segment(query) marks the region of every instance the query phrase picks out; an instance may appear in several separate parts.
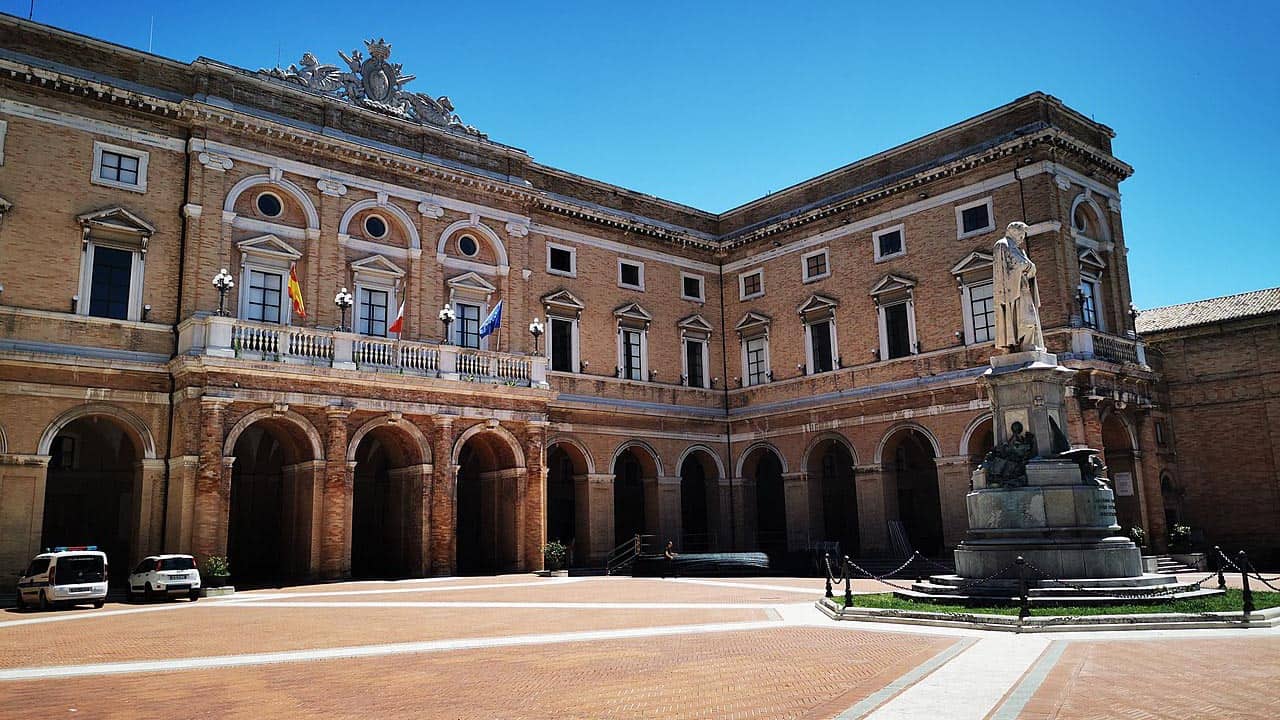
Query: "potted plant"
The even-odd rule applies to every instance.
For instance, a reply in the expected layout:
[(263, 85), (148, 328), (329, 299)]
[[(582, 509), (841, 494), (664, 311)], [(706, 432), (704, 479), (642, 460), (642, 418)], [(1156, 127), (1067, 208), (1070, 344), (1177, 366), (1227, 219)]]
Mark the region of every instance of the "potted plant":
[(205, 559), (202, 577), (205, 587), (218, 588), (228, 586), (230, 577), (230, 567), (228, 559), (224, 556), (209, 556)]
[(568, 553), (568, 548), (558, 540), (552, 540), (543, 546), (544, 564), (544, 569), (537, 574), (544, 576), (561, 576), (568, 575), (565, 566)]
[(1197, 570), (1208, 570), (1208, 557), (1203, 552), (1193, 552), (1193, 530), (1190, 526), (1176, 522), (1169, 530), (1169, 544), (1170, 556), (1175, 560)]

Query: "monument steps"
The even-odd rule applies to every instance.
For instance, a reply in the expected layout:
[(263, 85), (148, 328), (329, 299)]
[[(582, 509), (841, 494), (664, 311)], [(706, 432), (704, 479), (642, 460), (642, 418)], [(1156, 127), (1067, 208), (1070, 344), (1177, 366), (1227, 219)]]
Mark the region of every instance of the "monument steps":
[(1185, 574), (1198, 572), (1195, 568), (1180, 562), (1167, 555), (1156, 556), (1157, 560), (1157, 564), (1156, 573), (1170, 575), (1182, 573)]

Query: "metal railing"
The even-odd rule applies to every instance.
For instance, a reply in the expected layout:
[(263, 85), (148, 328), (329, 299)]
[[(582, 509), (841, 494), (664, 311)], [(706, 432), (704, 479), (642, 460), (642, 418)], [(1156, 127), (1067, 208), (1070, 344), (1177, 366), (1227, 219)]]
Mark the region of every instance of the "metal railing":
[(606, 561), (606, 575), (616, 574), (633, 566), (640, 557), (651, 554), (656, 550), (655, 541), (656, 535), (638, 534), (620, 544), (611, 551)]

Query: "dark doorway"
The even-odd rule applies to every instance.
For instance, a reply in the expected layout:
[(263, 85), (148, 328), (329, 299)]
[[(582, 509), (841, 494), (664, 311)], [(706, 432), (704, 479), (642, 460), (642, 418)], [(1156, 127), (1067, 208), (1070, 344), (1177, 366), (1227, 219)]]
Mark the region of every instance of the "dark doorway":
[(941, 553), (943, 540), (941, 511), (935, 459), (931, 443), (925, 436), (914, 430), (900, 431), (886, 448), (897, 489), (899, 516), (912, 548), (927, 555), (936, 556)]
[(411, 567), (415, 549), (411, 545), (412, 513), (422, 511), (422, 489), (411, 466), (417, 459), (407, 457), (394, 435), (394, 430), (380, 428), (364, 436), (356, 449), (356, 464), (353, 477), (351, 574), (356, 578), (399, 578), (413, 575)]
[(468, 440), (460, 451), (456, 498), (456, 560), (458, 574), (480, 574), (512, 570), (518, 567), (516, 535), (516, 506), (518, 473), (501, 440), (490, 434), (480, 434)]
[(567, 547), (573, 547), (576, 533), (575, 467), (573, 458), (561, 446), (553, 445), (547, 453), (547, 529), (546, 536), (548, 541), (557, 540)]
[(756, 495), (757, 544), (761, 550), (771, 553), (778, 553), (787, 551), (787, 525), (785, 491), (782, 475), (782, 464), (777, 455), (769, 450), (760, 450), (754, 473)]
[(710, 531), (708, 513), (708, 481), (706, 469), (696, 456), (690, 455), (681, 465), (681, 501), (682, 537), (681, 547), (684, 552), (701, 552), (709, 550), (713, 544), (713, 539)]
[(825, 440), (814, 449), (810, 462), (809, 475), (811, 484), (816, 480), (820, 488), (822, 528), (822, 540), (829, 542), (839, 542), (841, 554), (855, 557), (859, 556), (859, 534), (856, 489), (854, 482), (853, 457), (845, 445), (835, 440)]
[(228, 547), (228, 555), (234, 580), (241, 584), (263, 584), (277, 581), (289, 575), (285, 543), (289, 527), (285, 521), (284, 486), (285, 449), (271, 432), (258, 423), (244, 430), (234, 445), (235, 460), (232, 470)]
[(619, 456), (614, 466), (614, 511), (615, 545), (631, 540), (636, 534), (645, 534), (645, 497), (643, 467), (633, 450), (627, 449)]

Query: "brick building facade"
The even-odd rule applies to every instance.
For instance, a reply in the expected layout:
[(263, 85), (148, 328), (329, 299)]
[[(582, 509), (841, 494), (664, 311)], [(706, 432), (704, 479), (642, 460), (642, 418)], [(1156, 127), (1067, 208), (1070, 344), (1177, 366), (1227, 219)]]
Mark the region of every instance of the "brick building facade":
[[(551, 168), (462, 124), (446, 99), (409, 93), (380, 42), (339, 71), (307, 59), (289, 71), (253, 72), (203, 58), (184, 64), (5, 16), (0, 21), (0, 573), (11, 572), (42, 545), (94, 542), (123, 560), (159, 550), (229, 555), (241, 578), (396, 576), (539, 568), (545, 539), (571, 541), (575, 564), (600, 565), (616, 543), (642, 531), (674, 539), (684, 548), (795, 550), (834, 540), (850, 555), (895, 555), (905, 544), (935, 554), (962, 539), (970, 473), (991, 443), (989, 404), (977, 381), (991, 353), (990, 248), (1011, 220), (1028, 222), (1049, 348), (1074, 369), (1071, 437), (1103, 452), (1118, 480), (1120, 521), (1163, 537), (1162, 456), (1155, 452), (1155, 378), (1134, 332), (1118, 186), (1133, 170), (1111, 154), (1112, 131), (1040, 92), (724, 213), (709, 213)], [(500, 301), (504, 315), (498, 332), (480, 339), (477, 326)], [(302, 291), (306, 316), (294, 312), (286, 290), (291, 269)], [(212, 281), (224, 268), (235, 284), (223, 297)], [(350, 311), (335, 306), (339, 289), (352, 291)], [(387, 329), (404, 303), (402, 333)], [(457, 318), (447, 327), (437, 317), (446, 305)]]

